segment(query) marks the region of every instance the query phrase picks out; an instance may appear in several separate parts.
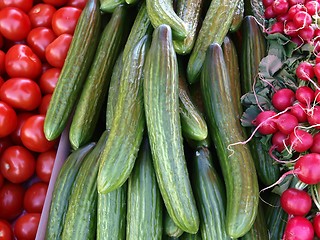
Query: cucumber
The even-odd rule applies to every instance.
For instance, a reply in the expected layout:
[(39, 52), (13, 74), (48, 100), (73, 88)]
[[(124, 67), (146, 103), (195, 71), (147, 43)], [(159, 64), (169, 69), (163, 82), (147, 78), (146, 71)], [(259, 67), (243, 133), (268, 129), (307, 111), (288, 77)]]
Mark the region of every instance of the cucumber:
[(213, 165), (211, 152), (208, 148), (200, 147), (194, 151), (193, 158), (191, 162), (192, 170), (191, 176), (193, 189), (194, 189), (196, 200), (200, 215), (200, 230), (202, 239), (225, 239), (223, 240), (231, 239), (226, 232), (225, 220), (226, 200), (226, 196), (225, 187), (222, 180)]
[(108, 139), (109, 132), (105, 130), (92, 151), (88, 154), (86, 156), (75, 179), (67, 211), (66, 213), (64, 226), (61, 240), (68, 240), (72, 239), (83, 240), (96, 239), (97, 217), (97, 200), (98, 196), (97, 187), (97, 176), (99, 164), (99, 156), (104, 146)]
[(161, 25), (154, 30), (150, 49), (147, 56), (144, 72), (145, 76), (144, 87), (144, 100), (145, 112), (148, 134), (150, 142), (153, 161), (159, 187), (163, 199), (167, 210), (170, 216), (178, 227), (187, 232), (196, 233), (199, 227), (199, 216), (196, 205), (191, 186), (183, 147), (183, 143), (179, 111), (179, 104), (178, 81), (179, 81), (177, 57), (173, 47), (171, 27), (167, 25)]
[(165, 209), (164, 214), (163, 224), (164, 232), (165, 234), (170, 237), (177, 238), (181, 236), (184, 233), (182, 229), (181, 229), (177, 226), (169, 215), (167, 211)]
[(233, 15), (236, 9), (239, 0), (223, 0), (219, 1), (212, 1), (206, 14), (201, 27), (196, 41), (188, 62), (187, 71), (187, 78), (189, 83), (192, 84), (199, 80), (200, 75), (202, 67), (206, 54), (207, 49), (211, 43), (217, 43), (221, 45), (223, 41), (229, 30), (232, 21)]
[(46, 229), (46, 235), (45, 239), (50, 240), (57, 239), (61, 239), (61, 236), (64, 224), (65, 216), (66, 211), (68, 207), (69, 199), (75, 179), (78, 173), (80, 167), (86, 155), (92, 150), (96, 143), (90, 143), (72, 152), (67, 158), (61, 168), (54, 186), (47, 224)]
[(235, 107), (232, 103), (232, 96), (233, 90), (230, 85), (230, 80), (224, 59), (222, 49), (220, 45), (216, 43), (212, 43), (208, 49), (201, 77), (201, 89), (203, 95), (209, 131), (216, 149), (222, 171), (223, 177), (226, 187), (227, 200), (226, 205), (226, 230), (228, 235), (232, 238), (239, 238), (249, 231), (255, 220), (257, 213), (259, 198), (259, 191), (257, 175), (250, 150), (246, 145), (238, 144), (231, 146), (231, 151), (229, 151), (230, 144), (237, 143), (244, 140), (243, 131), (238, 118), (232, 114), (236, 111)]
[(79, 18), (67, 56), (56, 86), (53, 93), (46, 115), (44, 126), (44, 134), (48, 140), (53, 140), (59, 137), (66, 126), (81, 93), (82, 88), (91, 64), (93, 60), (100, 36), (101, 16), (99, 8), (99, 0), (88, 0), (88, 1)]
[(184, 233), (180, 238), (180, 240), (200, 240), (202, 239), (199, 233), (199, 232), (196, 234)]
[(127, 220), (126, 237), (127, 240), (146, 239), (162, 239), (162, 206), (163, 204), (160, 192), (158, 186), (154, 170), (149, 142), (147, 137), (145, 137), (141, 145), (137, 159), (133, 170), (128, 180)]
[(176, 9), (177, 16), (181, 18), (185, 23), (188, 30), (188, 34), (185, 39), (181, 40), (182, 39), (175, 39), (173, 40), (174, 48), (177, 54), (185, 55), (190, 53), (191, 52), (196, 40), (198, 31), (199, 29), (201, 13), (202, 13), (203, 5), (204, 0), (178, 0), (177, 3), (177, 11)]
[(189, 91), (188, 86), (185, 75), (183, 63), (180, 61), (178, 61), (179, 75), (179, 109), (181, 122), (182, 134), (184, 138), (200, 141), (205, 139), (207, 137), (208, 133), (207, 125), (201, 113), (198, 109), (196, 105), (194, 104)]
[(126, 1), (124, 0), (100, 0), (100, 10), (103, 12), (109, 13), (113, 13), (116, 8), (120, 5), (122, 5), (126, 3)]
[(244, 17), (245, 5), (244, 0), (239, 0), (235, 11), (233, 17), (229, 31), (230, 32), (232, 33), (238, 31), (240, 28)]
[(126, 0), (124, 1), (128, 4), (134, 5), (132, 4), (136, 4), (140, 1), (138, 0)]
[(121, 240), (125, 240), (126, 232), (126, 224), (127, 202), (127, 183), (124, 183), (121, 187), (111, 192), (106, 194), (102, 194), (98, 193), (97, 208), (97, 235), (96, 240), (109, 240), (114, 239)]
[(175, 39), (179, 39), (183, 40), (184, 39), (188, 36), (189, 32), (186, 24), (175, 12), (173, 7), (172, 0), (146, 0), (146, 4), (147, 12), (151, 22), (151, 23), (155, 29), (156, 28), (163, 24), (169, 25), (172, 30), (172, 34)]
[(108, 142), (104, 147), (102, 153), (99, 158), (100, 163), (97, 181), (97, 185), (99, 193), (107, 193), (112, 191), (121, 186), (128, 178), (133, 168), (143, 136), (145, 125), (143, 98), (143, 67), (147, 51), (149, 47), (149, 36), (145, 35), (139, 42), (124, 61), (123, 71), (121, 76), (117, 104), (116, 104)]
[(70, 128), (69, 137), (72, 148), (76, 149), (92, 140), (92, 137), (98, 121), (102, 107), (105, 102), (106, 95), (108, 89), (113, 68), (120, 51), (123, 47), (128, 34), (127, 35), (128, 18), (127, 9), (124, 5), (120, 5), (114, 11), (110, 20), (104, 28), (91, 66), (78, 102), (72, 120)]

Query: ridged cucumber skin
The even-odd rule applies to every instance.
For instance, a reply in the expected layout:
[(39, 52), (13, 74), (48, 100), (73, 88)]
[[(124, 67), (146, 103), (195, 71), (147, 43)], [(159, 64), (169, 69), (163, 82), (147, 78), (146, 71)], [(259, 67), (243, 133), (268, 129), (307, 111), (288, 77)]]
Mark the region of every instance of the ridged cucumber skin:
[(183, 236), (180, 236), (180, 240), (200, 240), (202, 239), (200, 234), (199, 232), (195, 234), (185, 233), (181, 235)]
[(194, 104), (189, 91), (184, 70), (185, 69), (182, 62), (178, 60), (179, 76), (179, 109), (181, 122), (182, 134), (184, 138), (200, 141), (205, 139), (208, 135), (208, 130), (206, 122), (200, 111), (198, 110), (196, 105)]
[(185, 232), (177, 226), (169, 215), (167, 211), (165, 209), (163, 218), (163, 224), (164, 234), (165, 234), (170, 237), (177, 238), (178, 238)]
[(127, 2), (124, 0), (100, 0), (100, 10), (103, 12), (109, 13), (113, 13), (116, 8), (120, 5), (124, 4)]
[(53, 190), (51, 203), (49, 212), (48, 221), (46, 229), (46, 235), (45, 239), (50, 240), (61, 239), (61, 236), (64, 224), (65, 216), (66, 211), (68, 207), (69, 199), (73, 184), (76, 177), (83, 161), (85, 157), (94, 147), (96, 143), (90, 143), (74, 151), (68, 156), (63, 165), (59, 173)]
[(65, 128), (81, 93), (82, 88), (91, 64), (93, 60), (96, 48), (98, 44), (100, 36), (101, 16), (99, 8), (99, 0), (88, 0), (88, 1), (79, 18), (68, 53), (50, 102), (46, 115), (44, 126), (44, 134), (48, 140), (53, 140), (59, 137)]
[(104, 147), (99, 159), (100, 163), (97, 181), (97, 186), (99, 193), (107, 193), (112, 191), (121, 186), (128, 178), (133, 168), (143, 136), (145, 125), (143, 94), (143, 68), (147, 52), (149, 48), (149, 42), (150, 36), (147, 35), (140, 40), (136, 46), (124, 61), (123, 71), (121, 76), (117, 104), (116, 104), (108, 142)]
[(191, 186), (183, 147), (183, 143), (179, 111), (178, 68), (177, 57), (173, 47), (171, 28), (167, 25), (161, 25), (154, 30), (150, 49), (147, 56), (144, 71), (145, 76), (144, 87), (144, 101), (146, 120), (148, 133), (155, 170), (160, 191), (167, 210), (170, 216), (178, 227), (187, 232), (196, 233), (199, 227), (199, 216), (196, 205)]
[(153, 30), (149, 17), (147, 13), (146, 5), (145, 1), (143, 1), (140, 6), (138, 12), (131, 29), (125, 45), (124, 48), (123, 52), (124, 55), (123, 59), (125, 59), (132, 48), (136, 47), (135, 46), (141, 39), (143, 37), (147, 34), (151, 34)]
[(184, 21), (188, 30), (188, 34), (185, 39), (175, 39), (173, 40), (174, 48), (177, 54), (186, 55), (190, 53), (191, 52), (196, 40), (198, 31), (199, 29), (200, 19), (203, 7), (203, 1), (205, 0), (178, 0), (177, 3), (177, 8), (176, 12), (178, 16), (179, 17)]
[[(251, 91), (254, 82), (254, 78), (257, 77), (259, 65), (261, 60), (266, 54), (266, 42), (264, 37), (256, 21), (253, 16), (247, 16), (243, 19), (242, 28), (242, 38), (240, 60), (241, 64), (240, 65), (241, 81), (241, 85), (242, 93), (244, 94)], [(265, 185), (268, 186), (272, 184), (278, 180), (280, 176), (280, 168), (278, 164), (274, 164), (274, 161), (269, 154), (267, 149), (264, 149), (263, 143), (260, 142), (260, 140), (254, 137), (248, 144), (251, 150), (255, 164), (259, 180)], [(252, 133), (248, 131), (248, 136)]]
[(229, 32), (233, 33), (240, 29), (244, 16), (245, 6), (244, 0), (239, 0), (238, 3), (237, 7), (234, 13), (230, 28), (229, 27)]
[(97, 217), (97, 201), (98, 197), (97, 186), (97, 178), (99, 163), (99, 156), (108, 139), (109, 132), (105, 130), (100, 137), (97, 143), (91, 152), (87, 154), (79, 170), (73, 186), (68, 207), (65, 218), (64, 228), (62, 234), (62, 240), (68, 240), (72, 239), (83, 240), (96, 239)]
[(200, 147), (194, 152), (193, 158), (191, 163), (192, 169), (191, 179), (200, 215), (200, 231), (202, 239), (225, 239), (223, 240), (231, 239), (226, 232), (225, 218), (226, 206), (226, 193), (224, 184), (213, 165), (211, 152), (208, 148)]
[(188, 35), (188, 29), (186, 23), (175, 13), (172, 2), (171, 0), (146, 0), (146, 6), (148, 15), (151, 22), (151, 23), (155, 29), (156, 28), (163, 24), (171, 26), (173, 38), (178, 39), (185, 39)]
[(91, 141), (99, 118), (102, 107), (104, 104), (114, 65), (119, 54), (124, 45), (127, 35), (127, 31), (126, 26), (128, 26), (127, 9), (125, 5), (119, 5), (114, 11), (110, 20), (104, 28), (91, 66), (78, 102), (75, 109), (70, 128), (69, 137), (70, 142), (73, 149), (76, 149), (90, 141)]
[(145, 137), (141, 145), (135, 165), (131, 174), (128, 180), (127, 220), (126, 237), (127, 240), (146, 239), (162, 240), (162, 236), (163, 202), (158, 186), (153, 166), (152, 158), (148, 138)]
[(208, 48), (211, 43), (217, 43), (221, 45), (223, 41), (229, 30), (232, 20), (234, 12), (237, 6), (239, 0), (222, 0), (220, 1), (212, 1), (206, 14), (201, 27), (198, 34), (194, 47), (192, 51), (188, 62), (187, 71), (187, 78), (189, 83), (192, 84), (199, 80), (202, 67), (204, 61), (206, 56), (206, 52)]
[(249, 231), (255, 220), (257, 213), (259, 198), (259, 191), (257, 175), (250, 150), (246, 145), (238, 144), (231, 146), (232, 151), (228, 150), (230, 144), (234, 144), (245, 140), (239, 119), (230, 113), (235, 112), (235, 107), (232, 103), (232, 91), (230, 87), (230, 79), (226, 67), (221, 46), (216, 43), (209, 45), (201, 77), (201, 88), (204, 100), (209, 131), (216, 149), (222, 171), (223, 177), (226, 187), (227, 198), (226, 213), (226, 230), (228, 235), (232, 238), (239, 238)]
[(121, 187), (111, 192), (106, 194), (102, 194), (98, 193), (97, 214), (97, 240), (113, 240), (111, 239), (123, 240), (125, 239), (126, 227), (127, 200), (127, 183), (124, 183)]

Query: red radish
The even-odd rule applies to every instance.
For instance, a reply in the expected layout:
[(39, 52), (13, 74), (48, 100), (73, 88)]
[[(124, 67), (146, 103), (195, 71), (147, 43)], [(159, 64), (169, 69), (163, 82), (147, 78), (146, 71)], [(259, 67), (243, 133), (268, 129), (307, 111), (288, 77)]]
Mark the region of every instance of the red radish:
[(293, 114), (289, 113), (282, 113), (281, 115), (277, 117), (276, 121), (278, 130), (286, 135), (291, 133), (298, 125), (298, 120)]
[(266, 31), (268, 34), (279, 33), (283, 33), (284, 29), (284, 25), (283, 22), (276, 22)]
[(303, 28), (298, 31), (298, 34), (304, 41), (309, 42), (314, 38), (314, 29), (311, 25), (307, 26)]
[(298, 120), (299, 123), (302, 123), (307, 121), (307, 117), (306, 110), (305, 112), (306, 106), (304, 104), (300, 103), (296, 102), (298, 103), (294, 103), (290, 109), (290, 113), (294, 115)]
[(313, 144), (310, 148), (310, 152), (315, 153), (320, 153), (320, 132), (319, 132), (313, 135)]
[(315, 129), (320, 129), (320, 106), (314, 106), (311, 112), (308, 116), (307, 118), (310, 125), (313, 126), (314, 126)]
[(288, 11), (289, 7), (289, 4), (287, 0), (275, 0), (272, 5), (273, 10), (277, 16), (278, 15), (284, 14)]
[(313, 137), (311, 134), (304, 130), (300, 129), (296, 129), (296, 130), (292, 132), (289, 136), (289, 143), (292, 149), (296, 151), (297, 152), (301, 153), (306, 151), (312, 146), (313, 142)]
[(271, 100), (273, 105), (277, 110), (282, 111), (291, 106), (295, 100), (295, 94), (292, 90), (287, 88), (283, 88), (274, 93)]
[(316, 184), (320, 182), (320, 154), (318, 153), (309, 153), (304, 155), (298, 159), (294, 166), (294, 170), (291, 172), (297, 174), (298, 179), (304, 183), (309, 184)]
[(284, 23), (284, 33), (287, 35), (291, 37), (297, 37), (298, 35), (298, 30), (299, 32), (298, 28), (293, 21), (288, 21)]
[(304, 11), (299, 11), (294, 15), (293, 19), (292, 19), (295, 24), (298, 28), (303, 28), (310, 25), (312, 22), (312, 18), (310, 14)]
[(276, 16), (275, 12), (273, 10), (272, 6), (267, 6), (269, 7), (265, 8), (264, 15), (265, 19), (269, 19), (277, 17)]
[(288, 144), (288, 135), (283, 133), (279, 131), (272, 135), (271, 141), (272, 145), (271, 150), (272, 152), (273, 149), (279, 151), (277, 152), (282, 152)]
[(296, 5), (291, 5), (291, 6), (288, 11), (288, 15), (289, 19), (293, 19), (294, 16), (297, 12), (302, 11), (306, 11), (306, 8), (301, 4), (294, 4)]
[(306, 81), (307, 81), (313, 78), (315, 75), (312, 64), (306, 61), (302, 62), (301, 62), (296, 69), (296, 76), (300, 79)]
[(298, 36), (294, 36), (292, 37), (291, 38), (292, 43), (293, 42), (298, 46), (302, 45), (303, 44), (303, 40)]
[(283, 238), (282, 240), (312, 240), (314, 236), (314, 230), (312, 224), (307, 218), (300, 216), (296, 216), (289, 219), (286, 225)]
[(309, 194), (306, 192), (302, 190), (294, 188), (288, 188), (281, 194), (280, 201), (281, 206), (285, 212), (289, 214), (290, 215), (299, 216), (303, 216), (307, 214), (311, 209), (312, 205), (312, 200)]
[(317, 212), (314, 218), (313, 219), (313, 226), (315, 233), (317, 237), (320, 237), (320, 212)]
[(264, 8), (265, 8), (272, 5), (274, 1), (275, 0), (262, 0), (262, 1)]
[(320, 9), (319, 6), (320, 6), (318, 2), (316, 1), (310, 1), (306, 3), (305, 6), (307, 10), (308, 13), (312, 16), (316, 14), (317, 14)]
[(316, 89), (315, 92), (315, 101), (318, 103), (320, 103), (320, 90), (318, 89)]
[(283, 25), (284, 23), (284, 22), (289, 20), (289, 16), (288, 13), (287, 13), (280, 15), (276, 16), (276, 19), (277, 21), (282, 23)]
[(292, 6), (297, 4), (301, 5), (305, 3), (305, 0), (288, 0), (289, 5)]
[(316, 63), (314, 67), (314, 72), (317, 79), (320, 84), (320, 63)]
[(257, 116), (252, 122), (253, 125), (257, 127), (258, 127), (258, 132), (264, 135), (272, 134), (278, 131), (276, 123), (274, 119), (276, 114), (274, 111), (270, 110), (266, 111), (264, 111), (260, 112)]
[(314, 90), (307, 86), (301, 86), (296, 90), (295, 95), (296, 99), (301, 103), (305, 104), (306, 106), (310, 107), (311, 104), (314, 100)]

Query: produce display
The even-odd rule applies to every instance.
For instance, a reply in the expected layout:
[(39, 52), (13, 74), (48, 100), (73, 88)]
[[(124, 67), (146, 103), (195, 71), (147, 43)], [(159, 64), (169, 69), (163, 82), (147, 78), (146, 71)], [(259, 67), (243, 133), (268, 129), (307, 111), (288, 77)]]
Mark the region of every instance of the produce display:
[(230, 239), (253, 240), (312, 240), (320, 238), (320, 29), (319, 25), (320, 1), (314, 0), (122, 0), (0, 0), (0, 240), (89, 239), (182, 239), (224, 240)]

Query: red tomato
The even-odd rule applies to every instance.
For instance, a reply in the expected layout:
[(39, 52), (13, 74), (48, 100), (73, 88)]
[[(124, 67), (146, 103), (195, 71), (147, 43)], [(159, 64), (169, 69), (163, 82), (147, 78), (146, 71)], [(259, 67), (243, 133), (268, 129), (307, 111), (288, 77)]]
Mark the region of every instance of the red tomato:
[(40, 105), (42, 98), (41, 90), (38, 84), (34, 81), (30, 79), (26, 78), (11, 78), (4, 82), (0, 89), (0, 100), (7, 103), (14, 108), (22, 110), (31, 111), (35, 109)]
[(42, 211), (48, 187), (48, 183), (41, 182), (37, 182), (33, 184), (26, 190), (24, 197), (24, 208), (27, 212), (32, 213), (41, 213)]
[(15, 145), (7, 148), (3, 153), (0, 160), (0, 169), (3, 176), (7, 179), (13, 183), (21, 183), (26, 181), (30, 179), (34, 175), (36, 166), (36, 162), (35, 158), (31, 152), (26, 148), (22, 146)]
[(49, 183), (51, 176), (55, 160), (57, 151), (54, 149), (47, 151), (39, 154), (36, 161), (36, 173), (39, 178), (43, 181), (47, 183)]
[(47, 95), (43, 96), (41, 103), (38, 110), (39, 114), (41, 114), (45, 115), (47, 112), (52, 96), (52, 94), (45, 94)]
[(2, 49), (4, 45), (4, 40), (2, 35), (0, 33), (0, 49)]
[(21, 129), (25, 121), (30, 117), (34, 115), (33, 113), (29, 112), (20, 112), (16, 114), (18, 115), (17, 116), (18, 120), (17, 126), (14, 131), (10, 134), (10, 138), (13, 143), (13, 144), (18, 145), (23, 145), (21, 139)]
[(31, 23), (29, 18), (27, 14), (20, 9), (19, 8), (11, 7), (6, 7), (1, 10), (0, 11), (0, 33), (6, 38), (13, 41), (20, 41), (26, 38), (28, 34), (31, 29)]
[(43, 130), (44, 126), (44, 122), (45, 116), (43, 115), (34, 115), (26, 120), (22, 127), (21, 132), (21, 139), (23, 143), (23, 145), (30, 149), (31, 150), (37, 152), (45, 152), (49, 150), (54, 147), (54, 146), (57, 142), (57, 140), (52, 141), (48, 141), (45, 136)]
[(0, 240), (9, 240), (13, 239), (13, 233), (12, 228), (9, 222), (5, 220), (1, 219), (0, 220)]
[(81, 9), (69, 6), (65, 7), (63, 7), (57, 10), (54, 14), (52, 20), (52, 28), (56, 35), (60, 35), (66, 33), (73, 35), (77, 23), (82, 11)]
[(52, 29), (45, 27), (37, 27), (32, 29), (29, 33), (27, 37), (27, 41), (28, 45), (33, 51), (42, 61), (45, 60), (45, 50), (49, 43), (50, 44), (56, 37), (56, 36)]
[(61, 69), (59, 68), (51, 68), (42, 73), (39, 82), (40, 88), (43, 94), (52, 94), (55, 88), (58, 81), (59, 75), (60, 77)]
[(0, 102), (0, 137), (4, 137), (7, 136), (12, 133), (15, 129), (17, 125), (17, 117), (16, 113), (12, 107), (6, 103), (1, 101)]
[(33, 4), (33, 0), (0, 0), (0, 9), (7, 7), (14, 7), (18, 8), (27, 13), (32, 8)]
[(87, 2), (87, 0), (68, 0), (67, 4), (65, 5), (70, 6), (72, 6), (77, 8), (82, 9), (84, 8)]
[(17, 239), (20, 240), (34, 240), (36, 237), (36, 235), (38, 227), (40, 220), (40, 213), (27, 213), (18, 218), (14, 226), (14, 233)]
[(5, 72), (5, 54), (1, 49), (0, 51), (0, 75), (3, 75)]
[(29, 46), (22, 44), (17, 44), (13, 46), (7, 51), (5, 58), (5, 66), (7, 74), (12, 78), (17, 77), (29, 78), (33, 80), (34, 80), (39, 76), (40, 76), (42, 69), (42, 64), (39, 58), (38, 57), (32, 50)]
[(42, 1), (48, 4), (50, 4), (56, 7), (60, 7), (66, 4), (67, 2), (67, 0), (44, 0)]
[(61, 34), (52, 42), (47, 46), (45, 53), (46, 59), (51, 66), (58, 68), (62, 68), (64, 64), (73, 36), (69, 34)]
[(52, 18), (53, 15), (56, 10), (56, 9), (53, 5), (49, 4), (41, 3), (37, 3), (39, 4), (34, 5), (32, 9), (29, 12), (29, 17), (33, 28), (38, 27), (44, 27), (51, 28)]
[(14, 219), (22, 213), (23, 209), (23, 203), (24, 193), (25, 191), (21, 184), (15, 184), (8, 182), (6, 182), (0, 190), (0, 218), (4, 219), (9, 221)]
[(0, 88), (4, 82), (4, 80), (0, 75)]
[(14, 144), (10, 137), (8, 136), (0, 138), (0, 156), (1, 156), (5, 149), (6, 149)]

